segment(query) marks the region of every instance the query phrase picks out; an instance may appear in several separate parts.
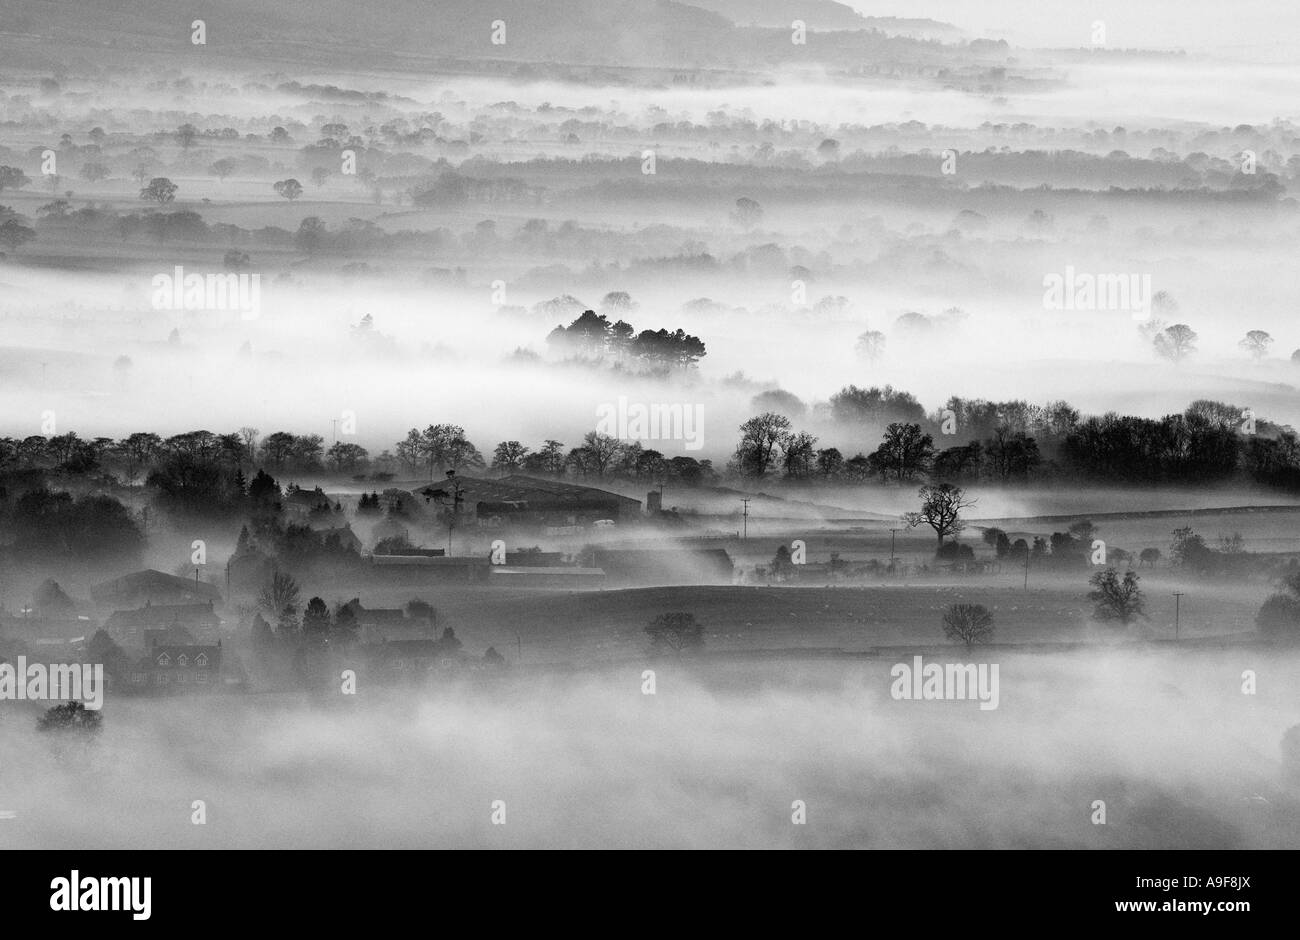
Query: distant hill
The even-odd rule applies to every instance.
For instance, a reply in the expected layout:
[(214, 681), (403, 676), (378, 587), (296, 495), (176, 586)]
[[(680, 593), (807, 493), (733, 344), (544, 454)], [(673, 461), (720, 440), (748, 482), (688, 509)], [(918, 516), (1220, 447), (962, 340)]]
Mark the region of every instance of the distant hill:
[(777, 28), (789, 28), (794, 19), (802, 20), (810, 30), (850, 30), (875, 29), (899, 35), (956, 40), (963, 32), (954, 25), (930, 19), (864, 16), (846, 4), (830, 0), (803, 0), (795, 6), (785, 0), (682, 0), (693, 6), (722, 15), (737, 25)]
[[(755, 69), (787, 62), (859, 66), (864, 62), (951, 63), (955, 50), (943, 52), (914, 40), (865, 32), (874, 22), (831, 0), (811, 0), (802, 16), (812, 30), (854, 27), (862, 33), (832, 32), (802, 47), (789, 43), (789, 14), (776, 15), (781, 0), (758, 0), (757, 9), (772, 7), (760, 22), (778, 22), (784, 30), (736, 26), (730, 16), (748, 7), (748, 0), (703, 0), (698, 4), (660, 0), (502, 0), (486, 6), (479, 0), (388, 0), (371, 8), (348, 0), (207, 0), (194, 10), (176, 7), (174, 0), (98, 0), (90, 4), (67, 0), (37, 3), (0, 0), (0, 57), (12, 68), (56, 70), (121, 64), (125, 55), (137, 64), (192, 62), (198, 67), (236, 60), (337, 69), (395, 68), (436, 71), (452, 62), (482, 62), (529, 67), (556, 63), (610, 67)], [(190, 22), (198, 17), (206, 22), (207, 45), (195, 46), (190, 43)], [(493, 44), (493, 24), (497, 19), (505, 22), (505, 43)]]

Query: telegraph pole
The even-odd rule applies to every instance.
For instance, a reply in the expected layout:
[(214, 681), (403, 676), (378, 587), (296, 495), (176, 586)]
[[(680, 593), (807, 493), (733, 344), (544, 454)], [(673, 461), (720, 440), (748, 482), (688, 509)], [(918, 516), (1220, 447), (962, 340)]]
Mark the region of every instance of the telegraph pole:
[(890, 528), (891, 536), (891, 569), (895, 559), (895, 537), (897, 532), (902, 530), (897, 528)]
[(743, 534), (742, 539), (747, 541), (747, 528), (748, 508), (751, 498), (741, 498), (744, 507), (743, 514)]
[(459, 480), (453, 478), (453, 493), (452, 510), (449, 522), (447, 556), (451, 558), (452, 550), (452, 540), (455, 524), (463, 502), (463, 495), (464, 489)]
[(1028, 583), (1030, 552), (1027, 546), (1025, 554), (1024, 577), (1024, 590), (1027, 591)]
[(1175, 640), (1178, 641), (1179, 637), (1180, 615), (1180, 600), (1183, 595), (1184, 597), (1184, 592), (1173, 592), (1173, 596), (1175, 597), (1176, 605), (1175, 634)]

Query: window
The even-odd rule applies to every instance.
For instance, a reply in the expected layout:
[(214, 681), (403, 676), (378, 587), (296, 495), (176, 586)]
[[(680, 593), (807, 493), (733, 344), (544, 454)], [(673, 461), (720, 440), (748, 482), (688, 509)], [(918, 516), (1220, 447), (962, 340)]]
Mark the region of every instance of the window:
[(206, 684), (208, 681), (208, 674), (201, 672), (196, 675), (196, 681), (201, 684)]
[(164, 652), (157, 657), (157, 664), (160, 666), (171, 666), (171, 659), (169, 654)]
[(189, 663), (188, 662), (188, 657), (184, 654), (180, 654), (177, 659), (177, 665), (180, 667), (187, 667)]
[(199, 667), (207, 667), (208, 663), (208, 659), (206, 653), (200, 653), (195, 659), (195, 665)]

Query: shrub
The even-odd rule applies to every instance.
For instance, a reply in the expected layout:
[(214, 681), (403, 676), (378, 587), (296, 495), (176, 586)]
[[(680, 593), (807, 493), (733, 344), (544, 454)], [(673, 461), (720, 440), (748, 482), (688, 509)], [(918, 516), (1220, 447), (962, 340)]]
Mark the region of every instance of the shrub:
[(974, 561), (974, 552), (971, 546), (953, 541), (942, 544), (936, 551), (935, 556), (936, 560), (956, 562)]
[(52, 707), (38, 720), (37, 729), (42, 732), (59, 731), (75, 731), (87, 734), (92, 734), (100, 730), (102, 715), (97, 711), (87, 710), (82, 702), (70, 701), (65, 704)]
[(1258, 630), (1268, 638), (1274, 640), (1300, 640), (1300, 600), (1289, 594), (1274, 594), (1265, 601), (1257, 614), (1256, 623)]
[(694, 614), (686, 612), (673, 612), (659, 615), (645, 627), (645, 632), (651, 637), (651, 651), (671, 650), (675, 652), (696, 651), (703, 647), (703, 628), (696, 620)]
[(968, 648), (977, 643), (986, 643), (991, 641), (994, 633), (994, 621), (991, 612), (980, 604), (954, 604), (947, 609), (943, 617), (944, 634), (949, 639), (963, 642)]

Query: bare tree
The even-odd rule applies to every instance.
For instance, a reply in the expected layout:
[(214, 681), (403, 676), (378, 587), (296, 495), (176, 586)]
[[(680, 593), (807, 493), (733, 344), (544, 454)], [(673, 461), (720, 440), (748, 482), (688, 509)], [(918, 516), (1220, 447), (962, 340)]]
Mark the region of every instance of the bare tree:
[(295, 580), (287, 573), (275, 571), (270, 581), (262, 589), (259, 595), (259, 606), (278, 619), (288, 610), (296, 608), (300, 595), (300, 590)]
[(949, 639), (963, 642), (968, 649), (974, 644), (991, 642), (994, 632), (994, 620), (992, 615), (983, 605), (973, 604), (955, 604), (948, 607), (943, 616), (944, 635)]
[(960, 511), (976, 504), (976, 499), (967, 499), (962, 488), (946, 483), (934, 485), (928, 484), (919, 488), (918, 495), (922, 502), (921, 511), (904, 514), (903, 519), (911, 528), (925, 523), (933, 528), (941, 546), (948, 535), (957, 535), (966, 525), (960, 518)]
[(1139, 576), (1132, 570), (1126, 571), (1122, 579), (1112, 567), (1094, 574), (1088, 582), (1096, 589), (1089, 593), (1089, 599), (1095, 604), (1094, 613), (1098, 620), (1119, 622), (1126, 625), (1139, 616), (1145, 618), (1144, 601), (1138, 584)]
[(259, 429), (248, 426), (244, 426), (239, 429), (238, 433), (244, 442), (249, 461), (255, 460), (256, 446), (259, 434)]

